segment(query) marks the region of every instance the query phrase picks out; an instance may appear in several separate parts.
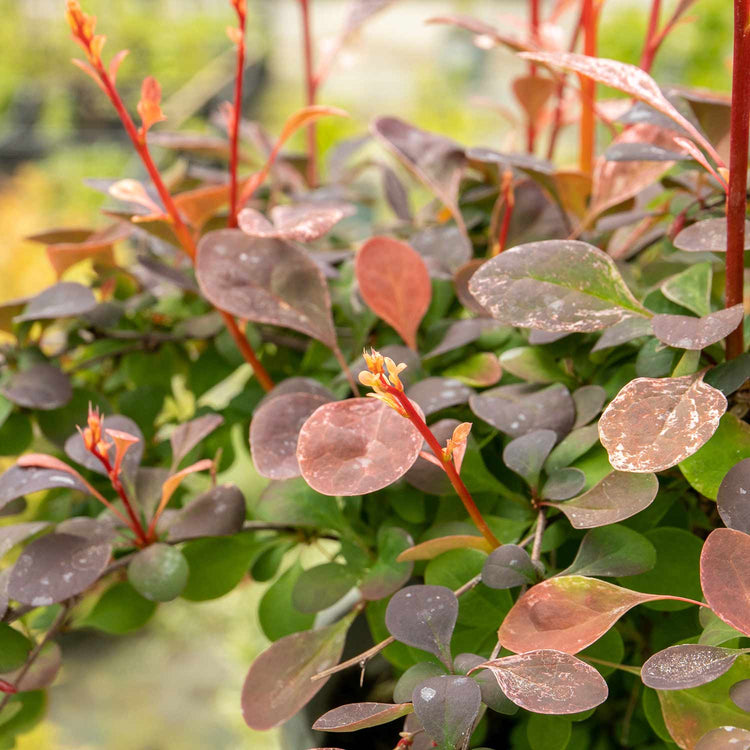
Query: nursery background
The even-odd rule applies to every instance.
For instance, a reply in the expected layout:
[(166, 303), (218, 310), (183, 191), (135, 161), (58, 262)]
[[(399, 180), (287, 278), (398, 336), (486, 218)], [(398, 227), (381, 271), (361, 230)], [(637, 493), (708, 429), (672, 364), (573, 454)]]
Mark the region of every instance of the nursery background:
[[(48, 718), (31, 733), (18, 738), (18, 748), (175, 750), (278, 747), (275, 732), (257, 734), (248, 729), (239, 713), (237, 696), (250, 661), (268, 645), (256, 620), (257, 603), (268, 584), (246, 584), (218, 600), (199, 604), (177, 601), (160, 609), (148, 626), (131, 637), (112, 638), (87, 630), (63, 636), (64, 670), (50, 693)], [(88, 177), (109, 178), (142, 173), (119, 124), (100, 92), (68, 62), (74, 53), (60, 0), (0, 0), (0, 288), (0, 302), (37, 293), (56, 281), (41, 245), (23, 238), (52, 226), (89, 225), (105, 198), (83, 182)], [(336, 73), (321, 93), (320, 103), (344, 108), (352, 118), (326, 118), (317, 125), (323, 165), (328, 147), (339, 139), (365, 132), (373, 116), (394, 113), (422, 128), (447, 135), (463, 144), (501, 147), (513, 134), (496, 107), (508, 104), (511, 73), (525, 65), (502, 48), (488, 52), (473, 44), (471, 35), (449, 26), (427, 26), (424, 19), (447, 13), (464, 13), (493, 22), (505, 14), (524, 15), (523, 4), (493, 0), (399, 0), (370, 23), (356, 44), (347, 49)], [(86, 11), (97, 15), (113, 50), (128, 48), (137, 64), (124, 65), (117, 81), (126, 101), (135, 103), (144, 70), (160, 80), (170, 130), (212, 133), (211, 116), (220, 101), (231, 97), (234, 56), (223, 31), (232, 20), (230, 4), (213, 0), (86, 0)], [(249, 1), (244, 115), (277, 133), (287, 114), (302, 105), (303, 86), (298, 4), (292, 0)], [(700, 0), (690, 9), (690, 19), (669, 36), (651, 72), (662, 86), (670, 83), (730, 90), (731, 16), (725, 0)], [(598, 40), (601, 55), (637, 64), (648, 19), (646, 4), (625, 0), (605, 1)], [(315, 34), (323, 45), (339, 28), (346, 0), (313, 0)], [(559, 164), (575, 161), (575, 133), (558, 151)], [(71, 278), (87, 279), (85, 264)], [(12, 465), (12, 458), (0, 458), (0, 470)], [(303, 137), (299, 134), (290, 147), (302, 149)]]

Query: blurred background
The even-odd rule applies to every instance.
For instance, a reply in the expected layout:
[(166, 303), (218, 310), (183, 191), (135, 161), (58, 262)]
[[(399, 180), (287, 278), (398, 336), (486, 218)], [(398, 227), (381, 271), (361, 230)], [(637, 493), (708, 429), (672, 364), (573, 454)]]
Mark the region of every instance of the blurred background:
[[(258, 584), (242, 586), (220, 600), (198, 604), (179, 601), (160, 607), (158, 615), (140, 634), (115, 639), (87, 633), (67, 637), (63, 672), (51, 694), (47, 721), (20, 742), (20, 750), (192, 750), (198, 748), (272, 750), (281, 746), (278, 733), (259, 735), (246, 729), (239, 710), (239, 692), (250, 661), (266, 646), (254, 616), (263, 589)], [(138, 177), (140, 169), (107, 102), (94, 83), (69, 62), (78, 53), (64, 21), (64, 0), (0, 0), (0, 250), (0, 302), (35, 293), (56, 281), (41, 245), (26, 242), (23, 237), (57, 226), (97, 226), (103, 195), (85, 186), (84, 178)], [(470, 14), (507, 30), (511, 14), (524, 20), (526, 8), (521, 0), (398, 0), (368, 23), (360, 37), (344, 53), (320, 95), (320, 103), (343, 107), (352, 119), (326, 118), (319, 125), (319, 144), (323, 153), (340, 138), (362, 133), (374, 115), (393, 114), (467, 144), (506, 148), (515, 135), (496, 107), (512, 107), (508, 82), (524, 68), (506, 49), (483, 51), (466, 32), (423, 23), (429, 17), (451, 13)], [(125, 101), (134, 109), (143, 76), (154, 75), (163, 87), (167, 129), (211, 133), (210, 117), (220, 101), (230, 98), (235, 55), (224, 30), (235, 21), (229, 0), (83, 0), (84, 11), (97, 15), (109, 55), (124, 47), (131, 51), (117, 78)], [(274, 134), (287, 116), (303, 104), (299, 10), (297, 0), (248, 0), (249, 26), (244, 116), (261, 122)], [(724, 0), (698, 0), (683, 23), (663, 46), (652, 72), (657, 81), (728, 91), (731, 48), (731, 5)], [(647, 23), (647, 0), (605, 0), (599, 42), (601, 56), (637, 63)], [(315, 33), (321, 49), (334, 38), (346, 15), (348, 0), (312, 0)], [(562, 162), (573, 158), (572, 142), (560, 152)], [(289, 747), (308, 747), (302, 739)]]

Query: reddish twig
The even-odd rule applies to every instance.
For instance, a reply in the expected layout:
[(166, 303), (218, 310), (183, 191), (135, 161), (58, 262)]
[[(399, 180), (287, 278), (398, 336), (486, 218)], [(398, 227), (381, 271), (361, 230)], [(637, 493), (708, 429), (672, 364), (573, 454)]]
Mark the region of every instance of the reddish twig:
[(238, 16), (238, 28), (234, 40), (237, 47), (237, 58), (233, 109), (232, 116), (228, 129), (228, 133), (230, 140), (230, 163), (229, 167), (230, 179), (230, 193), (228, 227), (237, 227), (238, 199), (238, 175), (239, 149), (239, 131), (242, 103), (242, 94), (246, 46), (245, 42), (246, 22), (247, 17), (245, 0), (231, 0)]
[[(318, 83), (314, 68), (314, 54), (312, 40), (312, 25), (309, 4), (309, 0), (300, 0), (304, 51), (304, 65), (306, 88), (306, 105), (311, 106), (316, 104)], [(315, 187), (317, 183), (317, 147), (316, 126), (314, 122), (307, 126), (307, 180), (310, 187)]]

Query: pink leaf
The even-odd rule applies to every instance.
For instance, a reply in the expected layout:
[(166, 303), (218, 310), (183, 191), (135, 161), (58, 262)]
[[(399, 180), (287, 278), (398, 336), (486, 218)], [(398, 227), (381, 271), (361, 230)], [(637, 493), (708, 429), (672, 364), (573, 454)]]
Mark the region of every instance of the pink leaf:
[(297, 447), (297, 456), (302, 476), (313, 489), (325, 495), (358, 495), (376, 491), (397, 481), (416, 461), (422, 446), (422, 437), (411, 422), (380, 401), (367, 398), (356, 398), (320, 406), (305, 423), (300, 432)]
[(432, 289), (428, 271), (420, 255), (407, 244), (388, 237), (373, 237), (364, 244), (356, 257), (356, 275), (362, 297), (374, 312), (397, 331), (410, 348), (416, 350), (416, 336), (419, 325), (430, 304)]

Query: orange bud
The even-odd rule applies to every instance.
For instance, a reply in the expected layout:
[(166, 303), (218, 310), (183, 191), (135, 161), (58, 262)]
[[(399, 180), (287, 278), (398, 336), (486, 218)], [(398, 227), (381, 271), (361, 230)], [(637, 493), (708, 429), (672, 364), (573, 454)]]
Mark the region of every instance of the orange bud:
[(106, 433), (114, 442), (116, 450), (113, 472), (114, 476), (118, 476), (121, 470), (122, 461), (129, 448), (134, 444), (139, 442), (139, 438), (129, 433), (123, 431), (112, 429), (106, 429)]
[(166, 119), (160, 107), (161, 95), (161, 87), (154, 77), (150, 76), (144, 79), (141, 90), (141, 98), (137, 106), (137, 110), (141, 118), (142, 122), (141, 134), (143, 135), (155, 124)]
[(226, 28), (226, 32), (228, 37), (234, 44), (238, 46), (242, 43), (243, 37), (241, 30), (239, 28), (230, 26)]

